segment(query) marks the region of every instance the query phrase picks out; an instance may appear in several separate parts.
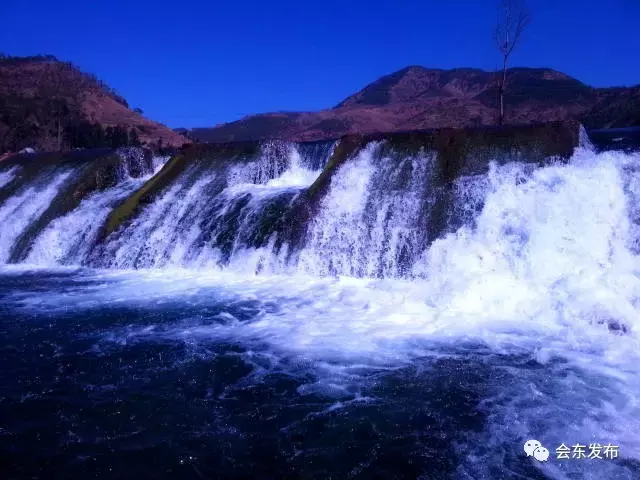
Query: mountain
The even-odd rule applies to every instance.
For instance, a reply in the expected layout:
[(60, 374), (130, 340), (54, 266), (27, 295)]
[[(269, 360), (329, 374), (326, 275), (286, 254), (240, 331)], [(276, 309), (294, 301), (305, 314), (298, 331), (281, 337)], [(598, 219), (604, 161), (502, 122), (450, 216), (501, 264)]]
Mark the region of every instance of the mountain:
[(603, 89), (599, 90), (598, 98), (595, 105), (583, 115), (582, 120), (585, 124), (597, 128), (616, 128), (640, 126), (640, 85), (633, 88), (619, 88)]
[(18, 57), (0, 56), (0, 152), (17, 150), (28, 146), (44, 150), (56, 150), (62, 148), (112, 146), (142, 143), (152, 147), (165, 146), (180, 146), (189, 141), (186, 138), (163, 125), (145, 118), (139, 109), (132, 110), (124, 98), (94, 76), (83, 72), (69, 62), (62, 62), (52, 56)]
[[(498, 119), (497, 102), (497, 83), (498, 73), (468, 68), (448, 70), (430, 69), (418, 66), (410, 66), (377, 80), (332, 108), (316, 112), (280, 112), (248, 116), (240, 120), (210, 128), (199, 128), (191, 130), (191, 136), (202, 141), (216, 142), (271, 138), (295, 140), (315, 140), (338, 137), (347, 134), (403, 131), (447, 127), (494, 125)], [(599, 89), (591, 87), (561, 72), (543, 68), (514, 68), (509, 70), (507, 90), (505, 97), (506, 122), (512, 124), (525, 124), (568, 119), (577, 119), (594, 128), (616, 127), (640, 125), (640, 87)]]

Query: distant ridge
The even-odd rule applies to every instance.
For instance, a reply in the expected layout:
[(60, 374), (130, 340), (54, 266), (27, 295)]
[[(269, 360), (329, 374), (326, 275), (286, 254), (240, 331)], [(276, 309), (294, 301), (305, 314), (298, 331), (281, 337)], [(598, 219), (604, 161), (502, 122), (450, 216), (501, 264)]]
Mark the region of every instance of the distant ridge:
[[(63, 62), (50, 55), (26, 57), (9, 57), (0, 55), (0, 152), (28, 147), (34, 147), (41, 150), (56, 150), (60, 146), (70, 148), (74, 146), (74, 138), (81, 133), (85, 136), (110, 135), (110, 139), (102, 140), (120, 144), (129, 142), (130, 137), (141, 143), (155, 148), (166, 146), (180, 146), (189, 140), (163, 125), (145, 118), (140, 110), (132, 110), (125, 99), (103, 82), (92, 75), (83, 72), (70, 62)], [(94, 144), (100, 140), (93, 138)]]
[[(495, 125), (497, 118), (497, 73), (471, 68), (458, 68), (450, 70), (430, 69), (419, 66), (410, 66), (378, 79), (332, 108), (316, 112), (283, 112), (254, 115), (232, 122), (209, 128), (197, 128), (190, 131), (190, 136), (201, 141), (217, 142), (271, 138), (305, 141), (333, 138), (349, 134), (419, 130), (432, 128)], [(508, 87), (506, 94), (506, 121), (510, 124), (527, 124), (559, 120), (576, 119), (593, 128), (622, 127), (640, 125), (640, 85), (629, 88), (593, 88), (561, 72), (546, 68), (514, 68), (509, 70)]]

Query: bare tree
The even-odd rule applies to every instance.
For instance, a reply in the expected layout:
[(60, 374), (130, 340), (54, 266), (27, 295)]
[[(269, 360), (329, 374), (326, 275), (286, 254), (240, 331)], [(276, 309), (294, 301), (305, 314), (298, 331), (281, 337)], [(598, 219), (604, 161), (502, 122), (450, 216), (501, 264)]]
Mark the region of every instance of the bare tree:
[(503, 62), (501, 78), (498, 81), (499, 104), (500, 108), (499, 125), (504, 125), (504, 94), (506, 89), (507, 79), (507, 68), (509, 59), (513, 51), (517, 45), (524, 31), (529, 24), (531, 19), (530, 15), (523, 0), (500, 0), (500, 12), (494, 35), (494, 39), (501, 54)]

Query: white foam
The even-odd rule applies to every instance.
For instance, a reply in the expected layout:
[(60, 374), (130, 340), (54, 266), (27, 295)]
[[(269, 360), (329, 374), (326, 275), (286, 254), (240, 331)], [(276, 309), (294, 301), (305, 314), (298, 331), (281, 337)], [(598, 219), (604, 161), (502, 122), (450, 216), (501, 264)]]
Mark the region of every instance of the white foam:
[[(202, 209), (208, 198), (205, 192), (208, 185), (215, 180), (215, 173), (200, 178), (192, 185), (186, 188), (181, 183), (177, 183), (163, 193), (138, 216), (121, 232), (110, 240), (107, 246), (110, 266), (118, 268), (131, 268), (138, 265), (160, 267), (173, 263), (182, 262), (193, 236), (198, 234), (198, 225), (194, 218)], [(187, 223), (191, 230), (186, 232), (178, 226)], [(186, 217), (193, 219), (191, 222), (183, 222)]]
[(152, 159), (152, 163), (154, 174), (160, 171), (166, 163), (170, 160), (171, 156), (167, 155), (153, 155)]
[(137, 189), (148, 177), (126, 180), (118, 185), (103, 192), (95, 192), (83, 199), (77, 208), (65, 215), (54, 220), (38, 235), (33, 244), (26, 259), (26, 263), (47, 266), (59, 264), (82, 264), (92, 249), (100, 228), (116, 203)]
[(306, 248), (299, 254), (299, 264), (303, 270), (316, 275), (324, 275), (338, 273), (355, 275), (354, 264), (366, 254), (366, 246), (362, 240), (366, 229), (364, 213), (373, 171), (371, 157), (379, 145), (372, 142), (354, 158), (342, 166), (332, 180), (331, 190), (321, 203), (321, 209), (311, 222), (309, 239)]
[[(396, 342), (419, 339), (434, 340), (456, 336), (476, 337), (496, 347), (513, 342), (537, 346), (543, 337), (547, 356), (568, 347), (586, 352), (598, 351), (613, 363), (624, 361), (619, 349), (603, 349), (608, 343), (637, 345), (640, 329), (640, 262), (629, 249), (630, 225), (623, 167), (629, 159), (621, 153), (577, 155), (569, 166), (556, 165), (536, 170), (523, 183), (521, 170), (512, 166), (491, 169), (484, 206), (473, 227), (469, 225), (433, 243), (413, 267), (424, 275), (421, 279), (322, 278), (306, 273), (318, 262), (349, 265), (352, 239), (347, 239), (347, 248), (334, 250), (328, 243), (324, 259), (319, 259), (322, 230), (301, 255), (301, 264), (294, 276), (292, 264), (286, 270), (287, 276), (255, 275), (257, 263), (272, 263), (265, 271), (274, 273), (284, 261), (271, 257), (269, 248), (240, 250), (228, 271), (185, 273), (181, 270), (142, 272), (138, 278), (161, 295), (176, 295), (193, 283), (218, 287), (234, 285), (246, 295), (277, 297), (286, 313), (265, 316), (258, 322), (242, 326), (242, 335), (267, 338), (286, 349), (338, 350), (359, 355), (374, 352), (393, 356), (399, 352)], [(340, 230), (357, 230), (370, 177), (370, 158), (366, 151), (343, 169), (320, 213), (339, 219), (333, 240), (340, 242)], [(184, 199), (169, 193), (150, 207), (155, 211), (139, 219), (162, 218), (166, 228), (147, 230), (138, 226), (130, 230), (145, 237), (147, 253), (161, 241), (164, 249), (175, 230), (174, 220), (183, 214), (167, 214), (167, 208), (196, 210), (201, 188), (196, 185)], [(175, 264), (179, 265), (189, 239), (175, 251)], [(179, 276), (182, 280), (169, 288), (161, 279)], [(306, 300), (297, 306), (299, 297)], [(207, 266), (198, 259), (196, 265)]]
[(345, 275), (367, 277), (405, 277), (407, 267), (415, 256), (425, 247), (427, 225), (419, 225), (425, 221), (424, 210), (429, 209), (434, 197), (428, 190), (430, 176), (434, 173), (435, 155), (428, 152), (406, 157), (382, 156), (380, 150), (381, 143), (372, 143), (340, 167), (334, 175), (328, 192), (321, 202), (320, 211), (311, 221), (309, 238), (305, 248), (299, 255), (299, 269), (314, 275)]
[(307, 168), (303, 164), (302, 158), (292, 144), (287, 147), (285, 162), (281, 165), (274, 164), (274, 160), (265, 155), (261, 156), (256, 160), (243, 165), (238, 165), (231, 168), (227, 180), (227, 195), (232, 196), (242, 193), (251, 193), (255, 195), (268, 195), (290, 189), (299, 189), (310, 186), (318, 176), (320, 171)]
[(70, 176), (70, 172), (64, 172), (42, 179), (43, 185), (31, 186), (22, 189), (16, 194), (8, 198), (0, 207), (0, 263), (6, 263), (9, 259), (14, 243), (27, 228), (34, 221), (48, 208), (66, 179)]
[[(272, 158), (265, 154), (252, 161), (232, 166), (226, 171), (207, 172), (192, 181), (195, 170), (188, 169), (173, 185), (164, 192), (123, 230), (109, 239), (105, 254), (110, 266), (120, 268), (145, 267), (156, 267), (219, 268), (220, 264), (225, 262), (225, 256), (216, 245), (216, 237), (229, 234), (225, 231), (228, 215), (233, 215), (239, 224), (233, 244), (232, 261), (234, 271), (252, 264), (254, 272), (263, 268), (264, 259), (271, 255), (270, 247), (256, 250), (243, 246), (241, 236), (258, 222), (262, 207), (273, 198), (285, 193), (296, 194), (313, 183), (320, 172), (305, 168), (299, 154), (291, 145), (285, 145), (286, 149), (282, 153), (282, 165), (274, 165)], [(280, 143), (272, 148), (284, 148)], [(274, 263), (274, 259), (270, 258), (268, 263)]]
[(4, 171), (0, 171), (0, 188), (4, 187), (13, 181), (19, 171), (20, 171), (21, 167), (15, 164), (14, 166)]

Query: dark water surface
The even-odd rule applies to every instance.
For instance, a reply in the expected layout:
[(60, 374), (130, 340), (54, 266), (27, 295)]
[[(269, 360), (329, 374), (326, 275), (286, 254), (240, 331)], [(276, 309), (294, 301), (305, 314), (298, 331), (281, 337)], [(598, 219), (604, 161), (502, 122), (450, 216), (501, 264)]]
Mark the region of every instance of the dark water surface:
[[(269, 299), (243, 298), (243, 293), (230, 294), (218, 286), (200, 286), (178, 297), (123, 300), (117, 292), (124, 280), (78, 270), (8, 272), (0, 276), (0, 458), (5, 478), (531, 478), (553, 478), (558, 465), (548, 470), (523, 456), (522, 439), (535, 433), (551, 442), (559, 430), (585, 415), (603, 416), (595, 411), (609, 400), (616, 387), (615, 380), (581, 371), (558, 358), (540, 364), (527, 349), (495, 350), (482, 343), (462, 339), (448, 344), (420, 342), (395, 348), (411, 353), (402, 360), (368, 363), (331, 354), (316, 356), (289, 351), (262, 339), (200, 334), (231, 323), (248, 324), (269, 315), (287, 315), (277, 294)], [(608, 462), (609, 478), (639, 478), (640, 466), (628, 459)]]

